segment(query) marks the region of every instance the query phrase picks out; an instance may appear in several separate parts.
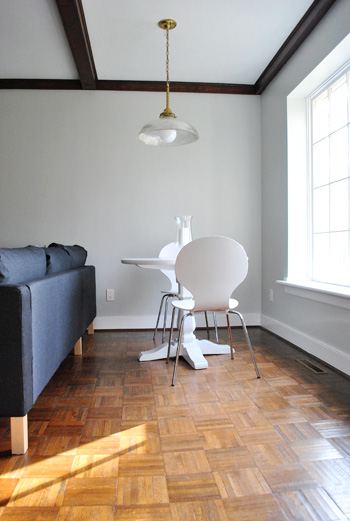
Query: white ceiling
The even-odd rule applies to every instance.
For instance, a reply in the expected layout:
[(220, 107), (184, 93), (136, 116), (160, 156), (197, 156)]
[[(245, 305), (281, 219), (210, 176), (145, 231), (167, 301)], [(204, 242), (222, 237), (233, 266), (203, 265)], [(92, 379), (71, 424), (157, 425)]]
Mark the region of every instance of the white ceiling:
[[(117, 80), (161, 81), (165, 79), (165, 32), (158, 27), (158, 21), (164, 18), (174, 18), (178, 26), (170, 32), (170, 81), (254, 84), (260, 75), (312, 3), (312, 0), (109, 0), (82, 0), (96, 68), (99, 80)], [(55, 0), (0, 0), (0, 78), (63, 79), (79, 79), (57, 8)]]

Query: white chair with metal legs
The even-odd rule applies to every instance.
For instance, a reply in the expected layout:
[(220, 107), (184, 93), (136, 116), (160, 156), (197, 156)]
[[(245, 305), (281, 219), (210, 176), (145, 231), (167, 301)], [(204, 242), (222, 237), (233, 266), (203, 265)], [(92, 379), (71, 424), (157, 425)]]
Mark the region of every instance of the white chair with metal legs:
[[(164, 304), (162, 339), (163, 344), (165, 341), (165, 337), (167, 317), (169, 299), (174, 298), (180, 299), (180, 296), (178, 290), (178, 284), (176, 280), (175, 271), (173, 270), (160, 270), (169, 280), (171, 284), (171, 288), (167, 291), (163, 291), (164, 295), (162, 296), (154, 332), (153, 339), (155, 339), (157, 333), (163, 306)], [(173, 242), (163, 247), (159, 255), (160, 258), (177, 258), (178, 253), (184, 247), (175, 242)], [(216, 340), (218, 343), (218, 333), (215, 313), (213, 313), (213, 317)], [(205, 318), (208, 340), (210, 337), (210, 333), (207, 314), (205, 311)]]
[(169, 361), (170, 348), (172, 340), (175, 315), (177, 309), (182, 314), (180, 322), (178, 343), (172, 382), (175, 386), (176, 373), (181, 346), (184, 326), (184, 322), (188, 316), (206, 311), (217, 312), (221, 311), (226, 313), (231, 349), (231, 358), (233, 358), (233, 348), (229, 314), (236, 314), (240, 319), (250, 351), (255, 368), (257, 378), (261, 378), (259, 372), (250, 340), (243, 316), (235, 309), (239, 302), (231, 297), (232, 293), (246, 278), (248, 271), (248, 260), (245, 250), (239, 243), (232, 239), (220, 236), (212, 236), (197, 239), (183, 247), (177, 257), (175, 268), (176, 277), (180, 285), (187, 289), (194, 298), (172, 301), (173, 309), (169, 342), (167, 362)]

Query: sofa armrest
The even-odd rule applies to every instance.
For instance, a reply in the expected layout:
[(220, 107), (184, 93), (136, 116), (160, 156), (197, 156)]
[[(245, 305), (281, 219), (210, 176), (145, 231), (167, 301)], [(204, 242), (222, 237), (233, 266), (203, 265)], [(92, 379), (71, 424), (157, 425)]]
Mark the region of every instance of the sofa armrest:
[(33, 404), (32, 331), (32, 320), (31, 297), (29, 289), (26, 285), (10, 286), (0, 286), (0, 416), (4, 417), (17, 416), (25, 416)]
[(96, 316), (96, 280), (95, 267), (88, 265), (80, 269), (82, 274), (83, 280), (83, 298), (82, 335), (89, 327), (89, 334), (93, 334), (93, 325), (91, 325)]

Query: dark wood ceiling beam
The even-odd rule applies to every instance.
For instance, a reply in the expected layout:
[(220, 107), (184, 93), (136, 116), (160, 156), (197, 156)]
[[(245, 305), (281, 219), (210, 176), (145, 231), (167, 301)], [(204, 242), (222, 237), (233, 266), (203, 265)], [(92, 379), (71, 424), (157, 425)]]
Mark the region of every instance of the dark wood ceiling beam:
[(54, 79), (0, 79), (0, 89), (19, 89), (26, 90), (24, 89), (41, 90), (82, 90), (82, 86), (80, 80)]
[[(170, 92), (197, 93), (220, 94), (234, 94), (255, 95), (255, 85), (235, 84), (207, 83), (174, 82), (170, 84)], [(79, 80), (40, 79), (0, 79), (0, 89), (18, 89), (49, 90), (82, 90), (82, 86)], [(142, 81), (110, 80), (97, 80), (95, 83), (95, 89), (99, 91), (130, 91), (153, 92), (166, 92), (166, 82), (162, 81)]]
[(261, 94), (293, 55), (308, 36), (336, 1), (337, 0), (315, 0), (279, 50), (258, 79), (255, 85), (255, 90), (256, 94)]
[[(196, 93), (227, 94), (255, 94), (255, 85), (235, 84), (211, 83), (187, 82), (170, 82), (170, 92)], [(162, 81), (142, 81), (110, 80), (99, 80), (97, 83), (97, 90), (128, 91), (166, 92), (166, 82)]]
[(56, 2), (63, 25), (71, 50), (78, 73), (81, 84), (83, 89), (95, 89), (96, 85), (97, 75), (95, 66), (89, 37), (84, 13), (81, 0), (56, 0)]

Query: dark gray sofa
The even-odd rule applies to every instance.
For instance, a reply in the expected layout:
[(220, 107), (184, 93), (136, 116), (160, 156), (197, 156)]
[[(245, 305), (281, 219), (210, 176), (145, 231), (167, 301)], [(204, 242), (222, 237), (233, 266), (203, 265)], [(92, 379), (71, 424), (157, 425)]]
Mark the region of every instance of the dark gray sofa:
[(82, 336), (88, 328), (88, 333), (93, 333), (93, 321), (96, 315), (95, 267), (85, 265), (87, 253), (85, 249), (79, 246), (65, 246), (54, 244), (47, 248), (32, 247), (8, 249), (0, 247), (0, 417), (11, 417), (11, 437), (12, 453), (17, 454), (25, 453), (28, 447), (27, 414), (44, 388), (60, 365), (74, 347), (75, 354), (81, 354)]

